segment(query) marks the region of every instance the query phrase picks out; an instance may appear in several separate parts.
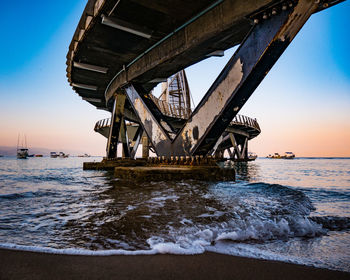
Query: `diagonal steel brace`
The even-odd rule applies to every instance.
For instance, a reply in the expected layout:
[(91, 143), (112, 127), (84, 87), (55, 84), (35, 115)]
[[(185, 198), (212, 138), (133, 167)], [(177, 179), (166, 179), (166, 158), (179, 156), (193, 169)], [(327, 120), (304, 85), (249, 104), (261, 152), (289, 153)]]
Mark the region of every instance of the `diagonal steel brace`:
[(214, 146), (231, 121), (236, 115), (290, 43), (307, 20), (318, 9), (318, 4), (310, 0), (300, 0), (293, 6), (285, 11), (281, 7), (275, 15), (254, 26), (203, 98), (181, 130), (177, 133), (175, 138), (171, 137), (175, 132), (166, 121), (157, 118), (158, 112), (147, 103), (147, 94), (137, 90), (137, 85), (128, 84), (124, 89), (131, 104), (158, 155), (165, 156), (178, 155), (206, 155)]

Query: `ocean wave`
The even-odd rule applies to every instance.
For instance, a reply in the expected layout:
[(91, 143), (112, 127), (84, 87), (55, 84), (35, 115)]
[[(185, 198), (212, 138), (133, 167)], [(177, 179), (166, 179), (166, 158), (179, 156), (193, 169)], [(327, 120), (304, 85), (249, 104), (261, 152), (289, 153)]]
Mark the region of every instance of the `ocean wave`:
[[(199, 228), (194, 225), (183, 228), (183, 231), (176, 229), (165, 236), (152, 236), (147, 241), (150, 249), (140, 250), (110, 249), (106, 250), (94, 250), (75, 248), (66, 248), (62, 249), (34, 246), (29, 246), (6, 243), (0, 244), (0, 248), (58, 254), (81, 255), (94, 255), (98, 256), (113, 255), (141, 255), (164, 254), (174, 254), (187, 255), (200, 254), (206, 251), (214, 251), (219, 249), (222, 242), (228, 242), (232, 244), (236, 244), (247, 245), (262, 242), (277, 240), (285, 240), (295, 237), (312, 237), (326, 233), (322, 226), (307, 218), (297, 218), (292, 221), (287, 221), (285, 218), (278, 221), (251, 221), (241, 228), (229, 229), (231, 223), (225, 223), (224, 225), (212, 226), (208, 228)], [(231, 246), (224, 245), (225, 251), (220, 250), (216, 252), (227, 253), (225, 250)], [(229, 254), (239, 255), (239, 252), (232, 252)], [(246, 256), (257, 257), (255, 254), (246, 255)]]
[(305, 193), (300, 189), (298, 189), (291, 187), (278, 184), (272, 184), (266, 183), (259, 182), (255, 183), (250, 183), (245, 185), (249, 188), (257, 189), (256, 190), (263, 194), (282, 197), (300, 201), (306, 204), (311, 209), (315, 208), (311, 205), (311, 201)]
[[(146, 241), (151, 249), (159, 253), (180, 254), (199, 254), (209, 250), (210, 251), (223, 243), (227, 244), (222, 248), (231, 248), (237, 244), (245, 245), (262, 244), (274, 241), (285, 241), (290, 240), (296, 237), (311, 238), (325, 234), (327, 231), (322, 226), (307, 218), (303, 218), (299, 217), (289, 221), (282, 219), (278, 221), (262, 221), (256, 220), (240, 228), (230, 228), (230, 223), (228, 222), (222, 225), (207, 227), (188, 226), (182, 230), (174, 229), (174, 231), (170, 231), (168, 235), (158, 236), (153, 236)], [(228, 253), (224, 250), (221, 250), (220, 253)], [(255, 257), (253, 254), (248, 256)], [(235, 256), (237, 253), (233, 253)]]
[(27, 192), (14, 193), (4, 194), (0, 194), (0, 201), (1, 199), (6, 200), (12, 200), (28, 198), (38, 197), (47, 196), (51, 196), (57, 192), (45, 191), (37, 191), (35, 192), (29, 191)]
[[(303, 192), (297, 189), (277, 184), (259, 183), (249, 183), (235, 186), (222, 184), (218, 185), (213, 188), (212, 195), (214, 198), (218, 198), (223, 201), (228, 208), (226, 210), (232, 213), (237, 212), (243, 213), (248, 216), (252, 216), (265, 217), (269, 219), (274, 217), (295, 216), (307, 216), (315, 209), (309, 197)], [(245, 218), (245, 216), (240, 214), (239, 219)], [(229, 209), (231, 204), (233, 209)]]
[(346, 230), (350, 229), (350, 217), (346, 217), (326, 216), (312, 216), (314, 217), (310, 217), (310, 219), (318, 224), (322, 225), (322, 227), (329, 230), (336, 231)]
[(343, 189), (338, 190), (318, 188), (314, 187), (315, 188), (305, 189), (307, 188), (300, 189), (309, 195), (314, 196), (317, 200), (321, 201), (328, 200), (335, 200), (333, 199), (342, 200), (346, 200), (344, 201), (350, 200), (350, 191)]
[(307, 218), (297, 217), (299, 218), (283, 218), (278, 221), (274, 220), (261, 221), (257, 220), (249, 224), (244, 228), (232, 230), (226, 230), (220, 233), (214, 241), (229, 240), (237, 242), (244, 242), (248, 241), (263, 242), (268, 240), (285, 239), (296, 237), (312, 237), (319, 236), (326, 233), (322, 226), (312, 221)]

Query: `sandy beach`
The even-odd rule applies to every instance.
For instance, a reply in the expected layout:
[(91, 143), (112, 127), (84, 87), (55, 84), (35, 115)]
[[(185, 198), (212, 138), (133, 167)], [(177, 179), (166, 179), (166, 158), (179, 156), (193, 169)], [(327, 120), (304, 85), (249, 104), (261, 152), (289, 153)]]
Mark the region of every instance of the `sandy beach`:
[(206, 253), (199, 255), (175, 255), (123, 256), (82, 256), (60, 255), (0, 249), (0, 279), (106, 279), (223, 279), (315, 279), (319, 280), (326, 279), (350, 279), (350, 273), (323, 269), (274, 261), (259, 260), (212, 253)]

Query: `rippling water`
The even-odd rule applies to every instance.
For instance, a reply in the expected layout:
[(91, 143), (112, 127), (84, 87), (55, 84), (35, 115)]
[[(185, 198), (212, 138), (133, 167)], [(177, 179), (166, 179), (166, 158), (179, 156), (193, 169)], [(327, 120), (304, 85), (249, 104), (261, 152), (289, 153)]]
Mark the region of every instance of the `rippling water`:
[(110, 173), (103, 171), (82, 171), (82, 162), (88, 160), (100, 161), (102, 158), (70, 158), (66, 159), (34, 158), (19, 160), (12, 158), (0, 158), (0, 247), (79, 254), (147, 254), (164, 253), (193, 254), (210, 251), (228, 254), (287, 261), (346, 271), (350, 271), (350, 159), (309, 159), (305, 158), (292, 160), (272, 159), (258, 159), (254, 162), (237, 164), (237, 182), (223, 182), (213, 183), (193, 181), (171, 182), (146, 182), (138, 184), (117, 180)]

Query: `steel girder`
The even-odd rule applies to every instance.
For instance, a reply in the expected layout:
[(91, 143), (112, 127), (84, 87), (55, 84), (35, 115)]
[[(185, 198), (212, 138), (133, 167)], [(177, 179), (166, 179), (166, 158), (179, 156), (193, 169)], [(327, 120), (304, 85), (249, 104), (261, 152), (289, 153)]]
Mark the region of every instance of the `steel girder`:
[(218, 141), (223, 132), (245, 103), (308, 19), (318, 8), (317, 1), (301, 0), (297, 2), (290, 2), (286, 10), (281, 2), (280, 7), (274, 7), (271, 18), (265, 18), (259, 23), (254, 25), (250, 32), (224, 68), (180, 131), (174, 130), (164, 117), (157, 107), (138, 84), (128, 84), (124, 88), (127, 97), (158, 156), (166, 156), (205, 155), (218, 145)]
[(117, 156), (117, 148), (119, 135), (121, 128), (121, 127), (124, 122), (124, 110), (126, 98), (125, 94), (122, 92), (118, 92), (117, 94), (116, 92), (111, 118), (111, 122), (108, 140), (107, 142), (107, 146), (106, 150), (108, 159), (109, 158), (116, 158)]

